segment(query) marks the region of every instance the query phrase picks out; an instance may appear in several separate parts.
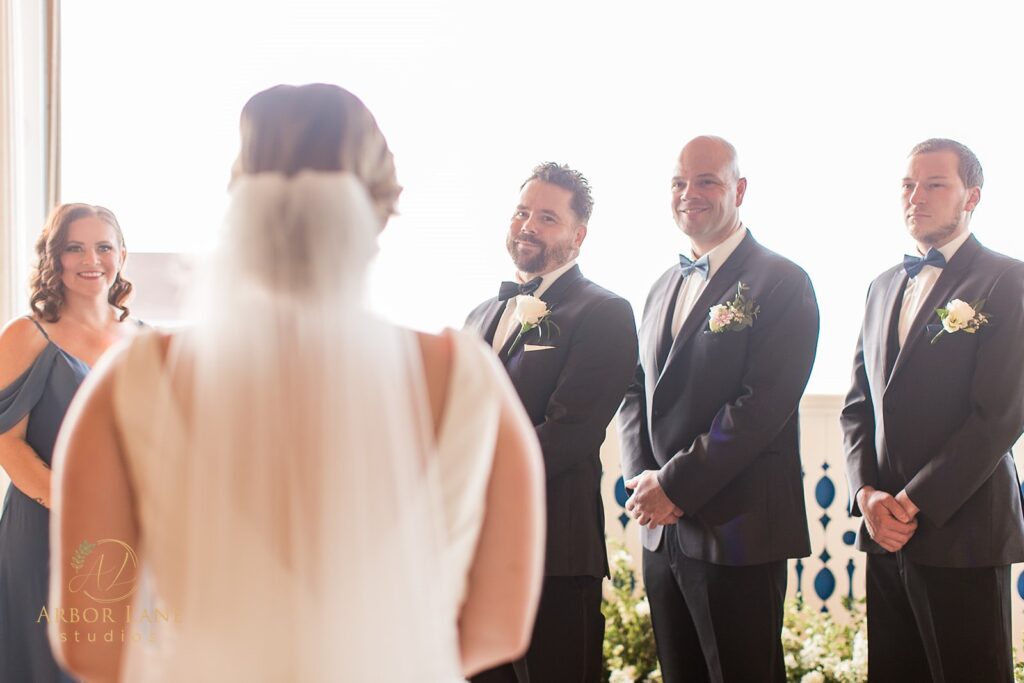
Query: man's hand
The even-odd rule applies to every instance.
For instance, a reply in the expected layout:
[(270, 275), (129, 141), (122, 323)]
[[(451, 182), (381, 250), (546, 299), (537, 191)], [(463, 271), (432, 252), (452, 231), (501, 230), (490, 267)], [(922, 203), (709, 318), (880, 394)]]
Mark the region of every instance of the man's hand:
[(659, 525), (673, 524), (683, 515), (683, 511), (676, 506), (666, 495), (657, 478), (657, 470), (647, 470), (625, 482), (625, 486), (634, 492), (626, 504), (626, 508), (635, 518), (640, 525), (653, 529)]
[(895, 497), (896, 502), (900, 504), (911, 518), (916, 518), (920, 510), (909, 498), (904, 488)]
[[(857, 502), (863, 514), (867, 529), (872, 539), (888, 552), (897, 552), (910, 540), (917, 528), (917, 522), (914, 518), (918, 510), (908, 499), (904, 490), (895, 498), (887, 492), (877, 490), (869, 486), (865, 486), (857, 493)], [(901, 502), (900, 498), (912, 507), (913, 513)]]

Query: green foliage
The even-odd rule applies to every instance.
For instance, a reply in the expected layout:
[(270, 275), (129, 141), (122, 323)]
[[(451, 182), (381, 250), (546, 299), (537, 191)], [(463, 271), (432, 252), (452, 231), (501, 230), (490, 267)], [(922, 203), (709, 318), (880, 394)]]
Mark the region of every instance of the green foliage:
[(604, 681), (611, 683), (660, 683), (662, 679), (657, 660), (648, 600), (636, 579), (633, 558), (620, 544), (612, 547), (611, 559), (611, 581), (601, 607), (606, 620), (603, 648), (604, 660)]
[[(787, 681), (809, 683), (862, 683), (866, 681), (867, 659), (866, 619), (860, 602), (844, 604), (852, 617), (847, 624), (838, 624), (829, 613), (818, 612), (795, 601), (788, 601), (786, 606), (782, 636), (787, 669)], [(660, 683), (662, 679), (657, 660), (649, 604), (636, 578), (633, 559), (620, 543), (611, 547), (611, 581), (601, 608), (606, 620), (603, 652), (604, 656), (604, 680), (608, 683)]]
[[(863, 599), (856, 600), (842, 599), (848, 618), (837, 621), (832, 614), (807, 606), (800, 597), (785, 603), (782, 639), (788, 683), (865, 683), (867, 679), (867, 625)], [(606, 620), (603, 649), (604, 661), (604, 682), (609, 683), (661, 683), (662, 679), (657, 660), (649, 604), (636, 578), (633, 559), (621, 544), (613, 544), (611, 550), (611, 580), (601, 607)], [(1014, 683), (1024, 683), (1024, 662), (1017, 661), (1015, 656)]]

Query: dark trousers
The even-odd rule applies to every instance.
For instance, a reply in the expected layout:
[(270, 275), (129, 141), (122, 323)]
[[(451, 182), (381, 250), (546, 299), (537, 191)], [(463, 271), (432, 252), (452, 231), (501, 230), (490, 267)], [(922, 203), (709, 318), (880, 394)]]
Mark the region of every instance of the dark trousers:
[(958, 683), (962, 681), (1009, 682), (1013, 680), (1011, 645), (1010, 566), (974, 568), (949, 568), (920, 565), (906, 558), (902, 551), (894, 554), (868, 554), (867, 566), (868, 670), (871, 683), (899, 682), (904, 683)]
[(525, 658), (478, 674), (471, 679), (472, 683), (597, 683), (601, 681), (603, 661), (602, 650), (604, 631), (604, 618), (600, 611), (602, 578), (587, 576), (545, 577), (537, 616), (529, 648)]
[(716, 565), (686, 557), (680, 551), (674, 534), (666, 533), (658, 551), (644, 550), (643, 561), (644, 580), (649, 600), (658, 657), (665, 683), (784, 683), (786, 679), (781, 634), (787, 575), (785, 560), (742, 567)]

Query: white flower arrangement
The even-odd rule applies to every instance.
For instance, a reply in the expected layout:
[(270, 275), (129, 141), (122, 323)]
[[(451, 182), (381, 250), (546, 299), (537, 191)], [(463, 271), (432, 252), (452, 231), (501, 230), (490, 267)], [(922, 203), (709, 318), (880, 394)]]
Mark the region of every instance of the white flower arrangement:
[(856, 602), (845, 601), (849, 619), (846, 623), (838, 623), (830, 613), (814, 610), (797, 601), (791, 601), (786, 604), (782, 637), (787, 679), (790, 683), (864, 683), (867, 679), (867, 645), (866, 618)]
[(932, 338), (931, 343), (935, 344), (943, 334), (952, 334), (958, 332), (963, 332), (969, 334), (974, 334), (983, 326), (989, 323), (989, 315), (980, 310), (984, 304), (984, 300), (979, 300), (969, 304), (959, 299), (953, 299), (943, 308), (935, 309), (943, 328)]
[(552, 328), (558, 332), (558, 326), (550, 320), (551, 310), (545, 301), (531, 295), (518, 295), (515, 299), (515, 309), (513, 313), (513, 319), (520, 327), (519, 331), (510, 348), (514, 348), (521, 338), (532, 329), (541, 327), (541, 338), (545, 332), (552, 337)]
[(636, 577), (633, 558), (622, 546), (615, 544), (609, 548), (611, 581), (605, 586), (605, 595), (601, 608), (606, 620), (603, 646), (604, 666), (604, 680), (610, 683), (662, 683), (662, 678), (656, 657), (649, 603)]
[[(785, 603), (782, 639), (787, 683), (866, 683), (868, 658), (867, 624), (862, 600), (842, 600), (847, 611), (841, 623), (829, 613), (810, 608), (799, 599)], [(662, 683), (663, 679), (656, 658), (649, 603), (637, 580), (632, 557), (618, 543), (610, 547), (611, 581), (606, 585), (602, 611), (607, 620), (603, 647), (604, 663), (604, 681), (611, 683)], [(1024, 683), (1024, 664), (1015, 658), (1014, 682)]]

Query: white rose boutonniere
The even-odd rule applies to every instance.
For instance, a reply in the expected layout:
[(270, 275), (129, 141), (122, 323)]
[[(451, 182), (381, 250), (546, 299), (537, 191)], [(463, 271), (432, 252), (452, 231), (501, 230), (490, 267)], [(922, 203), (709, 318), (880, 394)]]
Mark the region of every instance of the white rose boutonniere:
[(735, 298), (725, 303), (714, 306), (709, 309), (709, 333), (717, 334), (729, 331), (738, 331), (751, 326), (759, 313), (759, 306), (744, 296), (744, 292), (749, 291), (749, 286), (739, 281), (737, 285)]
[(518, 295), (515, 299), (515, 309), (513, 315), (514, 320), (521, 327), (510, 349), (514, 348), (521, 338), (532, 329), (541, 328), (540, 336), (542, 339), (545, 332), (551, 337), (553, 329), (558, 332), (558, 326), (550, 319), (551, 310), (544, 301), (531, 295)]
[(964, 332), (970, 334), (974, 334), (984, 325), (988, 324), (990, 319), (989, 315), (981, 311), (985, 300), (978, 300), (969, 304), (959, 299), (953, 299), (943, 308), (935, 309), (943, 328), (931, 339), (932, 345), (944, 334), (952, 334), (958, 332)]

